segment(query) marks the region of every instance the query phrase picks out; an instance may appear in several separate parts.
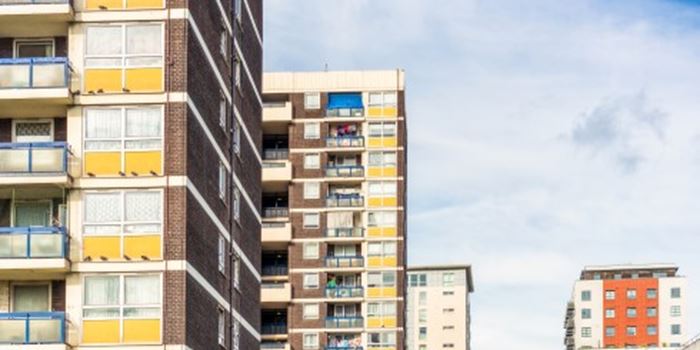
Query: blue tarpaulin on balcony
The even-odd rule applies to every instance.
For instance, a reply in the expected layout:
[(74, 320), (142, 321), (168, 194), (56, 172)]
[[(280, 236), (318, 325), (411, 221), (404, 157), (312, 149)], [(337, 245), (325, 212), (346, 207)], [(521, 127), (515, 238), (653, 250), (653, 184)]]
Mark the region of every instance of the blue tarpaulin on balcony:
[(355, 109), (359, 109), (363, 108), (362, 97), (361, 93), (330, 93), (329, 96), (328, 109), (342, 109), (346, 108)]

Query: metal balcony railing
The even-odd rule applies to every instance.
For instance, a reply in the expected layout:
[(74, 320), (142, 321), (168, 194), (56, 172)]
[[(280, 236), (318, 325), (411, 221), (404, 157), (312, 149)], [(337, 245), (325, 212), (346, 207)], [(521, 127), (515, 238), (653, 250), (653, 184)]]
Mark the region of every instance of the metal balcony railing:
[(327, 317), (325, 321), (326, 325), (326, 328), (362, 328), (364, 322), (363, 318), (358, 316), (359, 317)]
[(355, 286), (338, 286), (334, 288), (327, 287), (325, 293), (327, 298), (360, 298), (364, 296), (364, 291), (363, 287)]
[(266, 218), (279, 218), (288, 217), (289, 215), (289, 208), (287, 207), (266, 207), (264, 208), (263, 209), (263, 217)]
[(364, 258), (361, 256), (327, 256), (325, 259), (325, 267), (364, 267)]
[(262, 268), (262, 275), (265, 276), (284, 276), (288, 275), (288, 266), (284, 265), (263, 265)]
[(65, 227), (2, 227), (0, 230), (0, 259), (18, 259), (25, 258), (29, 259), (52, 258), (63, 258), (67, 256), (68, 240)]
[(10, 58), (0, 59), (0, 89), (37, 88), (51, 88), (68, 87), (70, 80), (71, 67), (67, 58), (61, 57), (42, 57), (40, 58)]
[(352, 165), (348, 166), (338, 165), (336, 166), (330, 166), (326, 167), (325, 172), (325, 177), (364, 177), (364, 167), (362, 166)]
[(44, 142), (40, 143), (0, 143), (0, 176), (55, 173), (68, 173), (68, 157), (70, 153), (67, 143), (63, 142)]
[(364, 228), (360, 227), (353, 227), (351, 228), (327, 228), (325, 231), (325, 237), (364, 237)]
[(335, 117), (364, 117), (364, 108), (333, 108), (326, 110), (326, 117), (332, 118)]
[(261, 334), (265, 335), (269, 335), (286, 334), (287, 332), (287, 324), (285, 323), (263, 323), (261, 327)]
[(29, 313), (0, 313), (0, 344), (60, 344), (65, 343), (65, 313), (61, 312), (31, 312)]
[(263, 152), (263, 160), (287, 160), (289, 157), (289, 150), (287, 149), (264, 149)]
[(365, 142), (363, 141), (365, 140), (363, 136), (339, 136), (335, 137), (326, 137), (326, 147), (364, 147)]
[(364, 198), (359, 194), (332, 194), (326, 197), (326, 207), (360, 207), (364, 206)]

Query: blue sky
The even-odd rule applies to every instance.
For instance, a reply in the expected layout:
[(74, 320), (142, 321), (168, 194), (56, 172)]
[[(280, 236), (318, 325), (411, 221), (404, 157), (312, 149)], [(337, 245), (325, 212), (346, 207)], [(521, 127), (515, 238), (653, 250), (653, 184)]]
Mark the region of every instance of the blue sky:
[(698, 1), (603, 0), (599, 1), (531, 0), (265, 0), (265, 69), (269, 71), (294, 70), (321, 70), (326, 63), (331, 70), (405, 68), (407, 73), (409, 145), (409, 255), (411, 264), (446, 263), (473, 263), (477, 290), (473, 297), (473, 346), (477, 350), (511, 347), (526, 350), (562, 348), (564, 311), (573, 281), (585, 264), (676, 262), (690, 279), (691, 319), (688, 336), (700, 333), (700, 261), (698, 254), (700, 243), (700, 12)]

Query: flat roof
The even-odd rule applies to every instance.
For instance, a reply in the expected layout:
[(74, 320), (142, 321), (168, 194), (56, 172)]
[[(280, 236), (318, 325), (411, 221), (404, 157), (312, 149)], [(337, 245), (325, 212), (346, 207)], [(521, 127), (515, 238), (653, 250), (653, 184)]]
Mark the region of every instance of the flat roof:
[(433, 271), (443, 271), (464, 270), (466, 271), (468, 287), (469, 292), (474, 292), (474, 288), (472, 268), (471, 264), (444, 264), (442, 265), (423, 265), (411, 266), (407, 267), (407, 272)]
[(401, 91), (405, 89), (405, 73), (403, 69), (394, 69), (392, 70), (368, 70), (346, 71), (314, 71), (304, 72), (300, 71), (288, 72), (264, 72), (263, 77), (263, 94), (286, 93), (319, 92), (351, 92), (374, 91)]
[(607, 271), (630, 270), (647, 270), (668, 269), (672, 269), (677, 271), (679, 268), (676, 264), (668, 263), (651, 263), (647, 264), (628, 264), (606, 265), (593, 265), (585, 266), (583, 271), (586, 272)]

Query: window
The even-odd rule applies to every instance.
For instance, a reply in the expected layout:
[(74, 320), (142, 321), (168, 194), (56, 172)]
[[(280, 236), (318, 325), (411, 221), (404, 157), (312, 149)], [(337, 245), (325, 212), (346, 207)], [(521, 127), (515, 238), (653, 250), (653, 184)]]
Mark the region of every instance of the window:
[(368, 136), (372, 137), (396, 137), (396, 130), (397, 126), (395, 122), (372, 122), (368, 124), (369, 128)]
[(316, 92), (317, 93), (305, 93), (304, 96), (304, 108), (307, 109), (320, 109), (320, 93)]
[(681, 315), (681, 306), (679, 305), (672, 305), (670, 309), (670, 316), (673, 317), (680, 317)]
[(637, 330), (636, 326), (628, 326), (626, 329), (626, 334), (629, 336), (636, 336), (637, 334)]
[(318, 213), (304, 213), (303, 216), (303, 227), (306, 229), (320, 228), (320, 214)]
[(319, 199), (320, 197), (320, 183), (318, 182), (305, 182), (303, 183), (304, 195), (304, 199)]
[(368, 288), (381, 288), (396, 287), (396, 272), (388, 271), (384, 271), (382, 272), (367, 272), (368, 280)]
[(647, 318), (648, 317), (656, 317), (657, 315), (657, 308), (655, 307), (648, 307), (646, 311)]
[(370, 181), (368, 185), (369, 195), (371, 197), (395, 197), (397, 192), (397, 183), (394, 181)]
[(303, 304), (303, 319), (308, 320), (314, 319), (318, 319), (319, 317), (319, 304), (315, 303), (313, 304)]
[(228, 37), (229, 37), (227, 30), (225, 28), (221, 30), (220, 37), (220, 52), (222, 56), (226, 59), (226, 62), (228, 62), (228, 55), (229, 47), (228, 43), (229, 41)]
[(234, 216), (234, 220), (239, 221), (240, 219), (240, 214), (241, 194), (240, 190), (236, 187), (234, 187), (234, 196), (233, 200)]
[(600, 280), (601, 278), (601, 274), (599, 273), (594, 273), (593, 275), (593, 279), (596, 280)]
[(627, 308), (626, 312), (626, 316), (629, 318), (633, 318), (637, 317), (637, 309), (635, 308)]
[(443, 308), (443, 313), (452, 313), (454, 312), (454, 308)]
[(606, 309), (605, 312), (605, 317), (610, 319), (611, 318), (615, 318), (616, 313), (615, 310), (616, 309)]
[(223, 94), (220, 96), (219, 105), (219, 126), (225, 131), (226, 131), (227, 123), (227, 101)]
[(636, 299), (637, 297), (637, 293), (636, 289), (628, 289), (626, 295), (627, 295), (627, 299), (632, 300)]
[(225, 166), (221, 161), (219, 164), (219, 174), (218, 185), (219, 195), (220, 199), (225, 200), (226, 198), (227, 184), (228, 172)]
[(390, 301), (392, 302), (371, 302), (367, 303), (367, 313), (368, 317), (392, 317), (396, 316), (397, 312), (396, 302)]
[(378, 332), (376, 333), (368, 333), (368, 344), (369, 348), (391, 348), (396, 346), (396, 332)]
[(303, 283), (304, 289), (315, 289), (319, 288), (319, 275), (316, 273), (305, 273), (303, 276)]
[(225, 346), (225, 342), (226, 320), (226, 315), (224, 310), (220, 309), (218, 311), (218, 341), (219, 345)]
[(443, 287), (451, 287), (455, 285), (455, 274), (453, 273), (443, 273), (442, 278), (442, 283)]
[(235, 87), (240, 89), (241, 85), (242, 65), (241, 59), (236, 55), (235, 59), (234, 57), (235, 62), (234, 81), (234, 85)]
[(102, 25), (91, 25), (86, 28), (86, 39), (85, 68), (90, 69), (122, 69), (122, 75), (125, 69), (138, 68), (163, 68), (163, 25), (158, 23), (130, 23), (128, 24)]
[(419, 350), (427, 350), (427, 345), (419, 345)]
[(452, 343), (444, 343), (443, 346), (443, 348), (454, 348), (454, 344)]
[(427, 338), (427, 327), (419, 327), (419, 340), (426, 340)]
[(585, 309), (581, 309), (581, 318), (584, 319), (590, 319), (591, 317), (591, 309), (587, 308), (583, 308)]
[(616, 298), (616, 292), (613, 290), (606, 290), (605, 293), (605, 299), (608, 300), (615, 300)]
[(241, 141), (241, 127), (238, 121), (234, 119), (233, 126), (233, 142), (234, 152), (236, 155), (240, 155)]
[(368, 165), (371, 167), (397, 167), (397, 153), (394, 151), (385, 151), (387, 152), (379, 151), (373, 151), (368, 153)]
[(397, 97), (396, 92), (369, 92), (369, 107), (385, 107), (396, 106)]
[(671, 298), (676, 298), (674, 299), (681, 298), (681, 289), (678, 287), (673, 287), (675, 288), (671, 288)]
[(605, 330), (605, 336), (608, 337), (614, 337), (616, 334), (616, 328), (614, 327), (606, 327)]
[(397, 211), (369, 211), (368, 214), (368, 227), (396, 227), (397, 221)]
[(304, 154), (304, 169), (319, 169), (320, 167), (320, 155), (317, 153), (312, 153), (308, 154)]
[(450, 296), (454, 295), (454, 291), (443, 291), (443, 296)]
[(455, 328), (455, 326), (451, 325), (445, 325), (447, 326), (443, 326), (443, 330), (454, 330)]
[(240, 24), (240, 22), (242, 18), (242, 4), (243, 0), (234, 0), (234, 13), (236, 17), (236, 19)]
[(419, 305), (423, 306), (426, 305), (427, 305), (427, 292), (423, 291), (419, 292)]
[[(126, 108), (85, 108), (85, 138), (84, 149), (86, 153), (118, 152), (120, 153), (158, 151), (163, 150), (163, 109), (159, 107), (130, 107)], [(159, 173), (161, 168), (161, 163), (152, 165), (152, 171)], [(125, 172), (125, 165), (121, 164), (120, 171)], [(85, 170), (89, 172), (88, 165)], [(120, 159), (125, 158), (121, 154)]]
[(367, 256), (370, 257), (381, 257), (379, 258), (396, 257), (397, 255), (397, 246), (396, 242), (392, 241), (385, 241), (383, 242), (369, 242), (367, 245), (368, 251)]
[(226, 271), (225, 266), (226, 268), (226, 241), (224, 237), (223, 236), (219, 236), (218, 245), (218, 269), (220, 272), (225, 273)]
[(582, 327), (581, 330), (581, 336), (585, 338), (590, 338), (592, 335), (592, 328), (590, 327)]
[(657, 334), (657, 327), (653, 325), (649, 325), (651, 326), (647, 326), (647, 335), (648, 335), (652, 336)]
[(648, 299), (656, 299), (657, 297), (657, 289), (653, 289), (649, 288), (651, 289), (647, 289), (646, 295)]
[(310, 140), (311, 139), (319, 139), (320, 137), (320, 123), (304, 123), (304, 139)]
[(51, 303), (50, 299), (51, 289), (49, 283), (42, 283), (38, 284), (34, 283), (26, 284), (21, 284), (11, 283), (11, 311), (16, 313), (19, 312), (43, 312), (51, 310)]
[(233, 350), (239, 350), (240, 348), (240, 322), (239, 320), (234, 318), (233, 321), (233, 334), (232, 338), (233, 346)]
[(427, 309), (420, 309), (418, 315), (418, 322), (421, 323), (426, 323), (427, 321)]
[(13, 126), (12, 131), (12, 141), (21, 143), (42, 142), (52, 142), (54, 139), (54, 125), (52, 120), (45, 120), (41, 119), (39, 120), (13, 120), (12, 123)]
[(581, 291), (581, 300), (584, 301), (591, 301), (591, 291), (589, 290), (583, 290), (585, 291)]
[(234, 255), (233, 264), (233, 280), (234, 288), (237, 290), (241, 289), (240, 288), (240, 272), (241, 260), (239, 256), (238, 255)]
[(14, 58), (27, 58), (50, 57), (54, 57), (55, 55), (54, 41), (51, 39), (24, 39), (20, 40), (15, 40), (14, 51)]
[[(318, 349), (319, 347), (319, 335), (316, 333), (306, 333), (304, 334), (303, 335), (303, 349)], [(240, 1), (242, 0), (237, 0)]]
[(305, 242), (307, 243), (303, 243), (303, 259), (318, 259), (319, 257), (319, 243), (317, 242)]
[(427, 275), (425, 274), (413, 274), (409, 275), (409, 285), (413, 287), (423, 287), (427, 286)]
[[(161, 235), (162, 231), (162, 209), (163, 203), (161, 190), (140, 190), (138, 191), (115, 191), (85, 192), (84, 199), (83, 234), (86, 238), (84, 245), (88, 245), (87, 239), (93, 237), (117, 236), (126, 242), (129, 237)], [(122, 251), (118, 256), (108, 258), (122, 258), (126, 253)], [(156, 256), (149, 256), (149, 258), (160, 258), (160, 254)], [(141, 259), (140, 255), (129, 258)], [(120, 246), (129, 245), (125, 242)], [(93, 259), (100, 258), (94, 255)]]
[(681, 335), (681, 325), (679, 324), (674, 324), (672, 325), (671, 326), (671, 334), (674, 335)]

